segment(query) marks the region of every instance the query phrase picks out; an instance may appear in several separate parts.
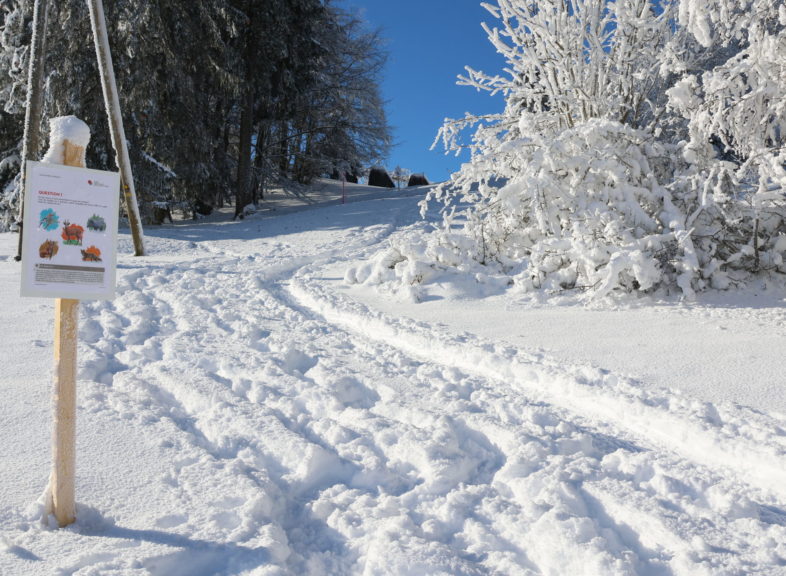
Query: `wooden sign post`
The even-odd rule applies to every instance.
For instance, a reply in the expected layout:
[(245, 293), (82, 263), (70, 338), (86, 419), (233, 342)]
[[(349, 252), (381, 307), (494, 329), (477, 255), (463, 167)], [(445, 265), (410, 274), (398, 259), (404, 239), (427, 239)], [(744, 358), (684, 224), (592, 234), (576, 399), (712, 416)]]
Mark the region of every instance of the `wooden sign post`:
[(85, 151), (91, 132), (84, 122), (71, 116), (51, 119), (49, 150), (41, 162), (27, 162), (25, 233), (22, 246), (23, 260), (21, 296), (55, 297), (52, 466), (48, 494), (47, 513), (54, 515), (60, 527), (72, 524), (76, 518), (75, 498), (78, 319), (81, 299), (110, 299), (114, 296), (116, 272), (115, 260), (119, 211), (120, 174), (85, 168)]
[[(55, 304), (54, 358), (55, 362), (54, 387), (52, 469), (50, 479), (51, 511), (61, 528), (74, 522), (76, 518), (75, 482), (76, 458), (76, 391), (79, 300), (58, 298)], [(64, 165), (84, 168), (85, 148), (73, 144), (68, 140), (64, 140)]]
[(57, 299), (55, 307), (55, 351), (54, 402), (54, 422), (52, 456), (52, 470), (50, 479), (51, 511), (61, 528), (74, 522), (76, 517), (75, 492), (76, 446), (76, 379), (77, 357), (76, 353), (79, 307), (79, 301), (71, 299)]

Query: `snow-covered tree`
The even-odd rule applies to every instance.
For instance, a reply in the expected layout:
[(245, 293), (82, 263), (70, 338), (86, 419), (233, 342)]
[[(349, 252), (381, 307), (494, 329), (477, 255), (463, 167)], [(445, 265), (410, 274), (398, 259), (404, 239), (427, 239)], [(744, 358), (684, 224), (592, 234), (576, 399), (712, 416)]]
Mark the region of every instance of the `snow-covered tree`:
[(31, 33), (32, 3), (21, 0), (0, 0), (0, 231), (5, 231), (15, 222), (20, 193), (17, 176), (19, 172), (22, 152), (22, 137), (29, 51)]
[(484, 5), (497, 20), (496, 26), (484, 25), (492, 43), (508, 62), (503, 74), (489, 75), (469, 69), (459, 83), (505, 95), (506, 105), (501, 114), (448, 121), (439, 134), (448, 149), (460, 149), (466, 128), (474, 127), (471, 160), (448, 183), (436, 189), (424, 203), (442, 205), (442, 229), (414, 251), (400, 245), (380, 261), (396, 260), (403, 279), (424, 279), (423, 264), (467, 270), (479, 265), (509, 276), (521, 289), (587, 289), (597, 296), (614, 290), (645, 291), (677, 285), (687, 297), (708, 286), (723, 287), (743, 277), (740, 269), (783, 271), (784, 250), (784, 107), (786, 103), (783, 62), (786, 15), (782, 1), (749, 0), (708, 3), (685, 0), (634, 0), (613, 3), (606, 0), (502, 0)]
[(168, 200), (192, 204), (199, 200), (213, 203), (218, 192), (222, 190), (230, 170), (223, 151), (219, 147), (223, 141), (222, 128), (226, 124), (231, 93), (234, 87), (234, 46), (230, 46), (237, 34), (238, 16), (230, 10), (225, 1), (150, 1), (126, 0), (114, 3), (110, 21), (115, 24), (112, 36), (117, 47), (113, 52), (116, 61), (132, 158), (141, 194), (148, 200)]
[(702, 190), (702, 200), (695, 216), (696, 236), (705, 259), (729, 270), (782, 270), (786, 211), (786, 90), (786, 4), (782, 1), (722, 1), (708, 4), (685, 0), (680, 4), (679, 20), (683, 27), (670, 48), (667, 65), (679, 75), (668, 93), (670, 107), (685, 121), (680, 150), (691, 168), (682, 174), (675, 185)]
[[(609, 3), (604, 0), (524, 2), (517, 0), (500, 0), (496, 6), (485, 5), (499, 21), (499, 27), (484, 25), (491, 41), (507, 61), (505, 75), (490, 76), (470, 69), (460, 83), (506, 95), (506, 109), (499, 115), (446, 123), (441, 134), (448, 148), (457, 147), (462, 129), (482, 121), (474, 135), (472, 161), (448, 184), (436, 189), (430, 199), (445, 203), (443, 232), (435, 240), (441, 247), (434, 253), (455, 253), (449, 259), (468, 257), (513, 275), (520, 287), (553, 289), (594, 288), (605, 292), (620, 285), (647, 290), (658, 283), (662, 272), (689, 285), (686, 275), (696, 266), (682, 211), (658, 176), (671, 170), (668, 153), (651, 136), (665, 106), (660, 56), (671, 37), (674, 6), (668, 2), (633, 1)], [(464, 226), (458, 236), (454, 228), (457, 222)]]
[[(361, 22), (323, 0), (284, 0), (277, 2), (253, 0), (118, 0), (106, 5), (109, 35), (137, 191), (142, 203), (159, 200), (219, 202), (233, 192), (241, 208), (255, 199), (263, 181), (283, 174), (306, 181), (340, 163), (349, 164), (353, 175), (361, 172), (364, 163), (385, 155), (390, 139), (377, 77), (385, 58), (376, 34), (364, 32)], [(113, 155), (90, 31), (87, 7), (85, 2), (50, 3), (44, 127), (48, 117), (73, 114), (87, 121), (94, 135), (88, 155), (89, 166), (111, 169)], [(16, 186), (9, 186), (19, 172), (32, 0), (0, 0), (0, 193), (7, 192), (0, 200), (1, 219), (14, 219)]]

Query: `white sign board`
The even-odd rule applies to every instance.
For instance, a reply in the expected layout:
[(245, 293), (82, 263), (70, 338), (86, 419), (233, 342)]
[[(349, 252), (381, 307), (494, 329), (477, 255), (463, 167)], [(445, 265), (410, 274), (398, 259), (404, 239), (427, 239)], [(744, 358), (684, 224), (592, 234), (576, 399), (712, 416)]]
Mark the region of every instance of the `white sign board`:
[(113, 299), (115, 291), (117, 227), (118, 223), (120, 179), (117, 173), (28, 161), (26, 169), (25, 209), (23, 227), (22, 268), (21, 296), (78, 299)]

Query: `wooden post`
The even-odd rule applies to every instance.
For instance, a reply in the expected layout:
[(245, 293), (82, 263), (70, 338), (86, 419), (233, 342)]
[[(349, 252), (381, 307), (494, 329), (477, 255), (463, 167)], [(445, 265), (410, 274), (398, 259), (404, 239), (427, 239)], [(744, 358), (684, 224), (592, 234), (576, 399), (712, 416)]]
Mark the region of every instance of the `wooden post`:
[[(53, 463), (50, 479), (51, 511), (61, 528), (74, 522), (76, 517), (75, 482), (76, 456), (76, 391), (79, 300), (69, 299), (56, 299), (55, 312), (54, 356), (55, 362), (53, 409), (54, 418), (52, 455)], [(64, 140), (64, 165), (85, 167), (85, 149)]]
[(67, 299), (56, 299), (55, 308), (55, 340), (54, 345), (55, 363), (54, 392), (53, 465), (50, 480), (51, 510), (61, 528), (74, 522), (76, 517), (75, 486), (76, 450), (75, 446), (76, 428), (76, 379), (77, 357), (76, 353), (79, 309), (79, 300)]
[(131, 166), (122, 119), (117, 88), (108, 38), (102, 0), (87, 0), (90, 16), (101, 81), (112, 141), (116, 156), (116, 163), (120, 171), (122, 192), (133, 240), (135, 256), (144, 256), (145, 252), (142, 225), (140, 217)]

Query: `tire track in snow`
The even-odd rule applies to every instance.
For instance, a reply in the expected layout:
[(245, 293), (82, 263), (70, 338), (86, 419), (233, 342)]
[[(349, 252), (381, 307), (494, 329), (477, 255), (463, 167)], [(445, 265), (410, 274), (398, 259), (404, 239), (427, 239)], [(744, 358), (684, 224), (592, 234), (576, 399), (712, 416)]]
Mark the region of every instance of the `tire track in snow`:
[[(319, 556), (328, 573), (348, 573), (354, 557), (348, 552), (338, 554), (343, 544), (313, 522), (305, 505), (314, 491), (346, 480), (355, 468), (334, 453), (331, 445), (297, 421), (302, 415), (289, 402), (287, 386), (266, 385), (265, 379), (302, 380), (309, 367), (304, 343), (279, 342), (276, 350), (270, 348), (277, 332), (290, 336), (286, 322), (299, 323), (292, 311), (276, 309), (277, 316), (264, 313), (267, 307), (277, 308), (265, 291), (265, 284), (314, 260), (300, 247), (281, 242), (263, 243), (250, 253), (244, 239), (195, 244), (166, 241), (167, 250), (180, 245), (199, 254), (195, 260), (164, 254), (158, 266), (132, 267), (123, 274), (115, 303), (93, 303), (93, 316), (83, 327), (82, 357), (87, 359), (80, 378), (113, 386), (109, 392), (92, 392), (90, 402), (94, 410), (114, 409), (125, 418), (139, 419), (144, 425), (167, 430), (165, 443), (192, 455), (175, 458), (171, 472), (163, 480), (190, 502), (205, 498), (196, 492), (200, 472), (226, 477), (234, 472), (240, 481), (226, 491), (238, 494), (261, 491), (262, 497), (251, 497), (251, 504), (234, 500), (206, 519), (170, 514), (156, 522), (179, 527), (213, 524), (216, 537), (264, 543), (277, 563), (291, 566), (292, 573), (304, 573), (305, 564)], [(307, 252), (341, 251), (348, 245), (366, 246), (382, 240), (395, 228), (390, 224), (347, 230), (342, 241), (311, 245)], [(271, 356), (271, 361), (259, 363), (259, 355)], [(349, 404), (353, 404), (352, 390), (347, 390)], [(284, 408), (267, 408), (267, 402)]]
[[(444, 414), (442, 405), (434, 405), (430, 385), (421, 386), (422, 411), (418, 414), (396, 401), (396, 389), (403, 390), (412, 378), (433, 382), (432, 373), (417, 377), (418, 366), (390, 350), (364, 350), (348, 343), (348, 335), (332, 331), (257, 291), (258, 307), (238, 297), (254, 282), (253, 275), (241, 277), (225, 263), (221, 275), (197, 268), (182, 272), (168, 267), (133, 280), (142, 287), (156, 285), (163, 300), (142, 298), (129, 290), (113, 316), (105, 313), (110, 331), (116, 324), (131, 327), (136, 305), (168, 314), (170, 325), (160, 317), (147, 316), (151, 329), (147, 339), (140, 339), (132, 328), (130, 341), (118, 330), (113, 341), (127, 365), (136, 365), (138, 359), (160, 357), (129, 375), (115, 375), (114, 384), (122, 390), (143, 383), (155, 406), (210, 457), (179, 458), (167, 480), (191, 500), (200, 470), (215, 470), (223, 461), (236, 462), (243, 466), (241, 476), (268, 473), (268, 494), (255, 508), (270, 508), (271, 493), (285, 500), (305, 498), (318, 518), (342, 528), (344, 520), (363, 511), (359, 518), (372, 534), (392, 518), (384, 510), (392, 500), (445, 500), (465, 483), (481, 491), (505, 462), (491, 441)], [(285, 319), (299, 329), (280, 335), (280, 342), (273, 346), (273, 332), (287, 330), (267, 323), (266, 351), (272, 356), (273, 377), (293, 380), (301, 387), (291, 392), (303, 394), (305, 386), (316, 384), (323, 389), (322, 398), (312, 392), (311, 405), (294, 411), (291, 401), (266, 409), (258, 400), (271, 401), (272, 392), (251, 374), (262, 366), (255, 360), (245, 362), (245, 353), (261, 347), (253, 330), (246, 346), (221, 362), (205, 359), (205, 351), (219, 339), (233, 339), (232, 316), (240, 307), (267, 310), (273, 324)], [(392, 517), (411, 533), (413, 521), (425, 520), (429, 533), (411, 537), (440, 546), (445, 566), (457, 573), (484, 573), (473, 560), (462, 558), (466, 541), (453, 539), (462, 527), (443, 520), (428, 519), (434, 514), (424, 511)], [(336, 551), (338, 542), (311, 542), (300, 533), (305, 525), (317, 530), (308, 508), (297, 502), (269, 518), (286, 531), (290, 550), (305, 557), (319, 555), (321, 548)], [(214, 515), (233, 538), (248, 538), (253, 534), (237, 531), (253, 512), (241, 510), (239, 501)], [(191, 293), (196, 280), (208, 295), (218, 279), (242, 283), (234, 288), (225, 286), (226, 298), (218, 303)], [(333, 448), (354, 467), (349, 475), (326, 476), (319, 468), (338, 469), (336, 457), (313, 456), (320, 445), (326, 452)], [(333, 573), (352, 573), (353, 553), (346, 552), (343, 559), (324, 560)], [(390, 446), (375, 441), (375, 425), (398, 430)], [(529, 564), (524, 551), (515, 547), (513, 538), (501, 548), (516, 557), (518, 566)], [(361, 494), (368, 506), (341, 510), (342, 502), (348, 495)], [(483, 498), (476, 496), (452, 512), (460, 518), (465, 507), (473, 508)], [(319, 418), (322, 407), (336, 412), (333, 402), (339, 402), (338, 418)], [(355, 420), (359, 412), (375, 423), (367, 430)], [(382, 374), (386, 384), (376, 392), (367, 386)], [(327, 342), (309, 347), (305, 341), (321, 335)], [(300, 477), (311, 487), (307, 491), (294, 487)], [(145, 347), (161, 350), (155, 356), (145, 352)], [(194, 315), (190, 309), (202, 307), (202, 314)], [(332, 490), (337, 493), (324, 497), (318, 493)], [(332, 375), (341, 370), (346, 374), (337, 378)]]
[[(183, 271), (176, 267), (165, 267), (131, 279), (137, 290), (126, 290), (115, 304), (103, 304), (102, 318), (123, 317), (128, 328), (140, 307), (147, 310), (148, 335), (143, 343), (131, 333), (114, 332), (108, 340), (124, 362), (124, 370), (112, 377), (115, 400), (120, 392), (141, 389), (153, 407), (143, 406), (144, 418), (165, 418), (179, 431), (170, 442), (198, 455), (176, 459), (166, 480), (186, 501), (199, 500), (200, 475), (221, 473), (232, 486), (227, 483), (228, 505), (212, 515), (221, 537), (253, 542), (261, 540), (272, 550), (273, 559), (285, 566), (293, 552), (308, 552), (291, 547), (291, 530), (305, 530), (312, 524), (299, 498), (322, 484), (331, 485), (344, 479), (351, 469), (327, 449), (292, 430), (282, 413), (261, 403), (273, 392), (265, 379), (286, 377), (286, 370), (296, 370), (297, 358), (281, 359), (282, 369), (274, 360), (264, 363), (247, 361), (246, 356), (268, 350), (265, 341), (271, 331), (285, 330), (281, 318), (270, 317), (265, 330), (252, 327), (244, 329), (248, 309), (264, 311), (269, 303), (254, 274), (240, 275), (241, 264), (228, 259), (219, 271), (196, 267)], [(334, 562), (331, 566), (340, 574), (346, 566)], [(215, 299), (219, 283), (225, 297)], [(151, 316), (149, 310), (160, 310), (163, 316)], [(339, 542), (327, 542), (328, 546), (339, 550)], [(147, 354), (146, 349), (158, 349), (157, 355)], [(140, 294), (156, 294), (143, 301)], [(104, 326), (111, 331), (114, 321)], [(190, 526), (199, 522), (191, 517)], [(146, 289), (157, 286), (155, 293)], [(134, 408), (118, 407), (128, 412)]]

